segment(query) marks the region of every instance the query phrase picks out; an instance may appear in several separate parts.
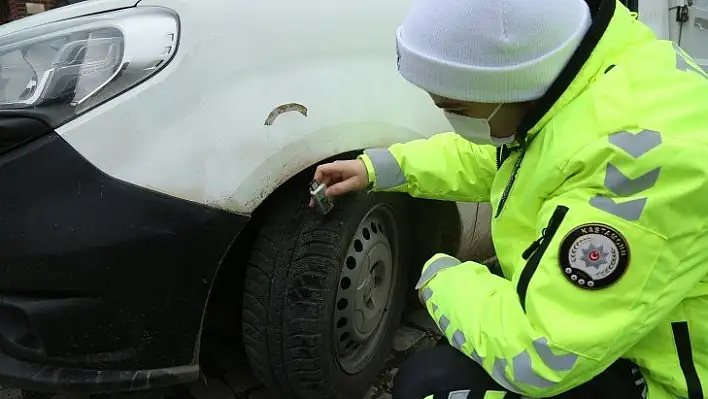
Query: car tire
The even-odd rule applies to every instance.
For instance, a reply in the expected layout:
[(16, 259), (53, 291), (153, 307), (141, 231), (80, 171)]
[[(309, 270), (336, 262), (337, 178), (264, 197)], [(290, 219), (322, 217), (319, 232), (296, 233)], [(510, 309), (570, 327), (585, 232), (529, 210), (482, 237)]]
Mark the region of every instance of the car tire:
[(357, 193), (337, 199), (333, 211), (323, 216), (308, 208), (309, 196), (304, 185), (301, 190), (289, 190), (277, 194), (265, 210), (246, 272), (244, 285), (242, 322), (244, 344), (253, 372), (277, 398), (345, 398), (360, 399), (374, 380), (389, 356), (395, 331), (400, 322), (408, 285), (408, 275), (404, 266), (408, 263), (411, 235), (408, 223), (410, 196), (391, 193)]

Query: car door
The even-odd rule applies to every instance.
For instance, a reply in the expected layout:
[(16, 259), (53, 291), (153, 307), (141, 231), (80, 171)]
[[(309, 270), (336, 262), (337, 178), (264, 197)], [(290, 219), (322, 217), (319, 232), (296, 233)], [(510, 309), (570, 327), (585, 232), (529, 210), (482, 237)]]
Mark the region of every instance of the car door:
[(694, 0), (688, 3), (688, 20), (680, 28), (678, 43), (704, 70), (708, 72), (708, 0)]
[(640, 0), (620, 0), (621, 3), (626, 6), (629, 10), (633, 12), (637, 12), (639, 7), (638, 5), (639, 1)]

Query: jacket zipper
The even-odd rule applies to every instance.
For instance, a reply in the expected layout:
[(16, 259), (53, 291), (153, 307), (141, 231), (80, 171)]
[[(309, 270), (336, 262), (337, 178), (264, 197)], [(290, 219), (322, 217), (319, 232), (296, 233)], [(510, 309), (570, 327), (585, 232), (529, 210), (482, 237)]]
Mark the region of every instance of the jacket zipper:
[[(497, 218), (500, 214), (504, 207), (506, 203), (511, 189), (514, 183), (525, 154), (525, 150), (522, 149), (519, 157), (516, 161), (512, 170), (511, 176), (508, 181), (498, 204), (497, 210), (494, 217)], [(498, 165), (501, 167), (501, 164)]]
[(680, 367), (683, 373), (686, 384), (689, 399), (704, 399), (703, 390), (702, 386), (693, 358), (693, 353), (690, 336), (689, 326), (687, 321), (673, 322), (671, 324)]
[(522, 258), (527, 261), (522, 272), (517, 285), (517, 292), (522, 307), (525, 312), (525, 303), (527, 290), (531, 279), (539, 265), (542, 258), (565, 217), (569, 209), (567, 206), (558, 205), (554, 211), (546, 227), (542, 231), (541, 237), (534, 241), (522, 254)]
[(496, 153), (496, 169), (499, 170), (501, 166), (502, 162), (502, 154), (504, 147), (505, 146), (501, 146), (497, 148)]

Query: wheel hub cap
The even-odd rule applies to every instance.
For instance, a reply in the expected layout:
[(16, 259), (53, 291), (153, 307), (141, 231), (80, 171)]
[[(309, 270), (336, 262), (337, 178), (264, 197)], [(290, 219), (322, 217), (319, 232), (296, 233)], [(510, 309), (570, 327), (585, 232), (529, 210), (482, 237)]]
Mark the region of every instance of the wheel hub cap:
[(340, 364), (345, 371), (353, 374), (364, 368), (377, 349), (380, 339), (382, 327), (386, 322), (386, 317), (392, 297), (391, 292), (395, 284), (395, 271), (397, 266), (391, 242), (395, 242), (397, 235), (392, 214), (382, 205), (377, 205), (362, 220), (350, 244), (340, 276), (340, 281), (335, 309), (336, 325), (334, 331), (337, 347), (337, 356)]
[(386, 308), (386, 302), (389, 288), (384, 282), (390, 280), (390, 267), (385, 266), (391, 264), (391, 251), (389, 247), (381, 242), (372, 247), (365, 261), (361, 266), (359, 279), (360, 283), (357, 288), (353, 330), (354, 335), (353, 339), (363, 343), (370, 336), (380, 321)]

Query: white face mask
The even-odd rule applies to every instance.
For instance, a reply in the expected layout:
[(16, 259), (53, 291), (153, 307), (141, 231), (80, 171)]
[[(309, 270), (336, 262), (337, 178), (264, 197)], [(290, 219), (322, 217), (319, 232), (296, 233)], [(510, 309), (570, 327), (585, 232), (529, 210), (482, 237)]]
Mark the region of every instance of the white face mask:
[(473, 143), (478, 144), (490, 144), (498, 147), (515, 141), (515, 134), (504, 138), (499, 138), (492, 136), (491, 131), (490, 122), (503, 105), (499, 103), (487, 118), (475, 118), (461, 115), (445, 111), (444, 114), (450, 124), (456, 133)]

